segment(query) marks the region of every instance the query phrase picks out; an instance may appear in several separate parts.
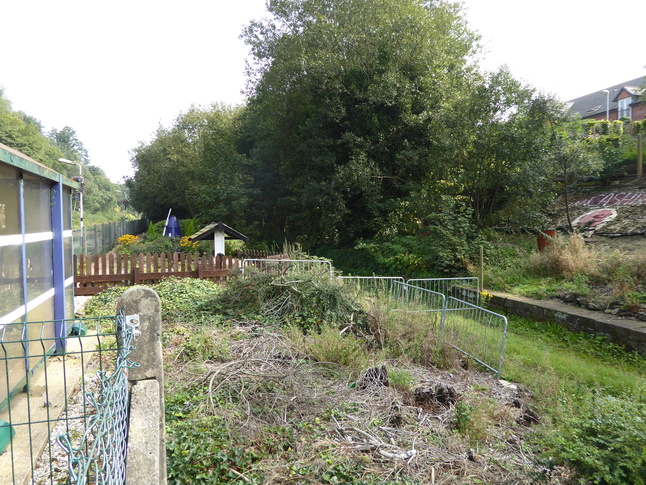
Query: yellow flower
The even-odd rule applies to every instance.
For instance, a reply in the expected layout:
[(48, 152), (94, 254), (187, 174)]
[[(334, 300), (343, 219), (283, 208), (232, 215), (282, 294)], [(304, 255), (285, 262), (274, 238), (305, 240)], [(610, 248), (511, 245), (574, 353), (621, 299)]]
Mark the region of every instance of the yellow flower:
[(481, 301), (486, 302), (490, 301), (492, 299), (493, 295), (485, 290), (483, 290), (480, 294)]
[(134, 235), (127, 234), (118, 238), (117, 242), (121, 245), (126, 247), (130, 245), (139, 241), (139, 237)]
[(199, 246), (199, 242), (195, 241), (191, 241), (188, 236), (185, 236), (180, 239), (180, 245), (190, 251), (192, 251), (197, 250)]

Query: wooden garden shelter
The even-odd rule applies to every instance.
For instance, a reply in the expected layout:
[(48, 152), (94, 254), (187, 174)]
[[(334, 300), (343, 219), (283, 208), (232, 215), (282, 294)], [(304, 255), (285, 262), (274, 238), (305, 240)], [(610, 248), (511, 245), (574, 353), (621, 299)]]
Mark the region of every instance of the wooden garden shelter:
[(237, 239), (245, 242), (248, 241), (248, 237), (220, 221), (218, 222), (214, 222), (209, 224), (199, 231), (188, 238), (192, 241), (210, 240), (211, 244), (211, 251), (214, 256), (221, 254), (225, 255), (225, 239)]

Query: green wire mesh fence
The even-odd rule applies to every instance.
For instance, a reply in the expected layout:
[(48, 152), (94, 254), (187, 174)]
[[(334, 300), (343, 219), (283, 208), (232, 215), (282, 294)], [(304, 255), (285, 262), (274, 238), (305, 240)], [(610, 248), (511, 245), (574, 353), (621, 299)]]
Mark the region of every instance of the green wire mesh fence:
[(125, 466), (128, 413), (128, 368), (137, 365), (128, 359), (138, 329), (121, 313), (111, 318), (78, 319), (68, 322), (66, 336), (57, 338), (51, 330), (56, 322), (33, 322), (8, 325), (0, 330), (0, 447), (6, 449), (0, 456), (0, 484), (125, 484)]

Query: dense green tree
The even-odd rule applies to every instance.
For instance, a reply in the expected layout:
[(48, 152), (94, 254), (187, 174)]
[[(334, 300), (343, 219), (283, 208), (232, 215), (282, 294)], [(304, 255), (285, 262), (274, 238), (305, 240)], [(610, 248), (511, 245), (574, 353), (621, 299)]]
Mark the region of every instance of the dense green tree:
[(547, 153), (546, 136), (549, 126), (547, 117), (539, 108), (551, 99), (516, 81), (505, 68), (481, 77), (472, 75), (467, 96), (446, 115), (446, 123), (438, 133), (438, 144), (442, 148), (435, 152), (436, 162), (427, 175), (428, 182), (421, 188), (427, 195), (433, 187), (436, 194), (457, 197), (472, 208), (474, 221), (478, 227), (509, 224), (529, 226), (540, 224), (542, 210), (553, 195), (551, 174), (544, 162)]
[(220, 220), (233, 224), (242, 221), (247, 199), (245, 186), (246, 176), (245, 164), (246, 158), (237, 151), (240, 109), (221, 105), (214, 105), (205, 109), (193, 107), (177, 117), (170, 128), (159, 127), (151, 143), (139, 145), (134, 151), (132, 163), (136, 173), (127, 183), (133, 207), (154, 219), (165, 218), (170, 208), (177, 217), (198, 218), (205, 222)]
[(0, 142), (27, 155), (40, 163), (52, 167), (53, 161), (62, 156), (59, 149), (51, 144), (47, 137), (43, 133), (41, 124), (37, 119), (22, 112), (13, 111), (9, 100), (4, 97), (4, 92), (0, 87)]
[(458, 5), (441, 1), (350, 0), (339, 2), (328, 0), (275, 0), (267, 5), (274, 18), (252, 23), (244, 33), (255, 62), (249, 65), (250, 103), (246, 119), (245, 146), (253, 160), (258, 203), (254, 203), (266, 224), (289, 236), (305, 236), (311, 241), (337, 245), (381, 234), (414, 233), (432, 220), (434, 212), (443, 210), (442, 196), (455, 197), (472, 210), (472, 218), (479, 227), (522, 220), (526, 224), (538, 221), (537, 207), (546, 202), (548, 174), (544, 165), (546, 119), (536, 109), (544, 97), (515, 80), (506, 69), (484, 75), (476, 69), (477, 37), (468, 29)]
[(395, 0), (272, 0), (267, 3), (272, 19), (252, 23), (243, 34), (254, 58), (249, 70), (251, 96), (246, 131), (252, 150), (255, 186), (262, 199), (272, 201), (272, 207), (257, 205), (266, 224), (292, 236), (305, 234), (311, 239), (330, 243), (345, 242), (375, 234), (401, 197), (406, 197), (428, 172), (437, 140), (435, 134), (454, 105), (465, 97), (465, 80), (474, 73), (468, 59), (477, 51), (477, 37), (469, 31), (457, 5), (441, 1)]
[(187, 151), (190, 147), (182, 133), (161, 127), (156, 131), (153, 141), (147, 144), (142, 143), (134, 149), (131, 161), (135, 170), (134, 177), (126, 180), (126, 185), (130, 193), (130, 200), (134, 209), (144, 213), (148, 217), (158, 220), (166, 217), (167, 212), (171, 208), (178, 217), (195, 217), (195, 211), (185, 193), (186, 188), (193, 182), (185, 177), (184, 172), (186, 164), (194, 160), (194, 153)]
[(0, 113), (8, 113), (12, 111), (11, 108), (11, 103), (5, 96), (4, 89), (1, 85), (0, 88)]
[(51, 142), (60, 148), (63, 153), (63, 158), (73, 161), (78, 161), (85, 165), (89, 164), (90, 158), (87, 150), (78, 138), (74, 129), (67, 126), (60, 130), (53, 129), (47, 134)]

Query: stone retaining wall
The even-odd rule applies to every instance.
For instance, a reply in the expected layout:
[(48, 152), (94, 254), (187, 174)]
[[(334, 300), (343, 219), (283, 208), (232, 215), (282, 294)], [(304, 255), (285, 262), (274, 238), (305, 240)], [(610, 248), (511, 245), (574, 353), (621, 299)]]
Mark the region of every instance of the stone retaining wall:
[(495, 292), (491, 292), (492, 296), (491, 304), (508, 312), (517, 315), (531, 318), (540, 321), (549, 321), (561, 323), (573, 331), (607, 337), (612, 342), (622, 346), (629, 350), (634, 350), (646, 355), (646, 322), (614, 318), (599, 312), (595, 312), (552, 301), (534, 300), (518, 296)]

